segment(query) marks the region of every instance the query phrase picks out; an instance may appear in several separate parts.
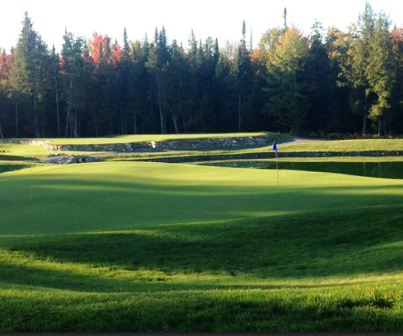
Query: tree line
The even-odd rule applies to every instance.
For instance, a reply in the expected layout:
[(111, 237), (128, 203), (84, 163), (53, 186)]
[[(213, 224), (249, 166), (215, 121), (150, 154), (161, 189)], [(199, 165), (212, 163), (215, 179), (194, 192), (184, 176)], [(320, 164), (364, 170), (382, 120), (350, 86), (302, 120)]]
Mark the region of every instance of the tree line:
[(30, 17), (26, 13), (18, 43), (9, 53), (5, 49), (0, 50), (0, 137), (66, 137), (99, 136), (118, 134), (258, 131), (267, 130), (319, 136), (330, 135), (363, 134), (394, 135), (403, 133), (403, 28), (392, 27), (388, 17), (381, 13), (375, 13), (368, 2), (363, 12), (355, 23), (345, 32), (333, 27), (325, 32), (320, 23), (316, 22), (307, 36), (294, 26), (288, 27), (285, 9), (283, 26), (269, 29), (262, 37), (257, 48), (252, 48), (243, 22), (239, 43), (220, 46), (217, 39), (198, 40), (193, 31), (186, 47), (175, 40), (169, 42), (165, 28), (156, 29), (152, 39), (130, 41), (124, 29), (122, 45), (105, 35), (95, 34), (88, 40), (65, 31), (61, 52), (49, 48), (34, 29)]

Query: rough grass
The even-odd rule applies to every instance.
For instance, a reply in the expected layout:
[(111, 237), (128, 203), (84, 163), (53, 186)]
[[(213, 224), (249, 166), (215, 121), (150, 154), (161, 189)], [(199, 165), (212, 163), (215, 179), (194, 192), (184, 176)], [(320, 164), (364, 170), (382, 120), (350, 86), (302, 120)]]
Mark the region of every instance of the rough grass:
[(0, 160), (0, 173), (3, 173), (11, 171), (23, 169), (28, 168), (29, 168), (39, 165), (36, 163), (27, 162), (15, 161), (4, 161)]
[[(354, 152), (377, 151), (403, 151), (403, 139), (362, 139), (352, 140), (322, 141), (294, 142), (292, 137), (284, 135), (277, 135), (276, 137), (278, 144), (279, 156), (281, 159), (281, 153), (286, 152), (327, 152), (331, 151), (336, 152)], [(107, 155), (104, 157), (108, 160), (114, 160), (119, 161), (128, 160), (133, 161), (135, 160), (140, 161), (144, 159), (155, 159), (167, 157), (203, 156), (220, 155), (231, 155), (236, 154), (259, 153), (265, 152), (272, 153), (272, 145), (254, 148), (249, 148), (234, 150), (214, 150), (201, 152), (197, 151), (166, 152), (164, 153), (130, 153)]]
[(340, 331), (403, 331), (403, 180), (374, 179), (336, 174), (282, 171), (278, 187), (275, 172), (269, 171), (152, 163), (96, 163), (63, 167), (37, 167), (0, 175), (0, 331), (7, 331)]
[(0, 142), (0, 161), (4, 160), (5, 161), (11, 161), (9, 160), (16, 161), (20, 160), (31, 161), (37, 159), (38, 157), (42, 157), (47, 155), (51, 153), (42, 146), (33, 146), (25, 144), (12, 144), (4, 143)]
[(281, 150), (287, 152), (310, 151), (334, 151), (338, 152), (349, 151), (394, 151), (403, 150), (403, 139), (358, 139), (356, 140), (346, 140), (324, 141), (311, 141), (306, 143), (302, 142), (290, 143), (281, 145)]
[(192, 134), (152, 134), (130, 135), (119, 136), (109, 137), (87, 138), (75, 138), (43, 139), (55, 144), (102, 144), (125, 143), (145, 142), (152, 141), (182, 140), (195, 139), (227, 138), (238, 137), (263, 136), (270, 134), (266, 132), (254, 132), (252, 133), (234, 133)]

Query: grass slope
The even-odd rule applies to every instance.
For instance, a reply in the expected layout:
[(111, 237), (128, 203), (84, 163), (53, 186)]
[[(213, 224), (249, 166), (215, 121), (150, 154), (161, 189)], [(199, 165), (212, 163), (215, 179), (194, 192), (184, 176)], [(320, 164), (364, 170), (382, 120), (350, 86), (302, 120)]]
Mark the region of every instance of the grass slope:
[(355, 151), (359, 152), (364, 151), (399, 151), (403, 150), (403, 139), (357, 139), (355, 140), (342, 140), (322, 141), (296, 142), (281, 145), (281, 150), (287, 152), (312, 151), (312, 152), (319, 151), (333, 151), (338, 152), (351, 151)]
[(280, 171), (280, 187), (273, 171), (131, 162), (125, 163), (99, 163), (61, 167), (44, 166), (0, 174), (0, 331), (354, 331), (403, 331), (403, 224), (403, 180), (374, 179), (335, 174)]
[(47, 140), (55, 144), (102, 144), (125, 143), (145, 142), (152, 141), (158, 141), (156, 142), (171, 140), (179, 140), (200, 139), (223, 138), (242, 137), (259, 136), (263, 136), (269, 134), (265, 132), (254, 132), (252, 133), (216, 133), (211, 134), (207, 133), (201, 134), (151, 134), (129, 135), (109, 137), (87, 138), (70, 138), (48, 139), (42, 139)]

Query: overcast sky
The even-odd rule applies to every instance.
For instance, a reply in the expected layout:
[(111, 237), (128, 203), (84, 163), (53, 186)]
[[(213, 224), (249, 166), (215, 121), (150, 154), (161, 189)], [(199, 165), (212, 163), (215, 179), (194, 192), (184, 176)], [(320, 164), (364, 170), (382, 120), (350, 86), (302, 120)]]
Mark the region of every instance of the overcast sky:
[[(66, 1), (52, 0), (12, 0), (2, 5), (0, 23), (0, 46), (8, 49), (16, 43), (21, 27), (24, 12), (28, 11), (34, 23), (34, 28), (38, 31), (49, 46), (55, 45), (59, 50), (65, 28), (72, 32), (88, 38), (95, 32), (108, 35), (121, 41), (123, 27), (127, 27), (130, 40), (142, 39), (146, 33), (151, 37), (156, 26), (165, 26), (169, 38), (187, 43), (192, 28), (195, 32), (196, 36), (203, 39), (209, 36), (218, 38), (221, 43), (239, 41), (242, 21), (246, 21), (249, 36), (251, 28), (255, 46), (262, 35), (269, 27), (281, 25), (283, 8), (287, 6), (289, 25), (293, 24), (308, 33), (315, 19), (323, 23), (324, 27), (335, 26), (344, 29), (357, 19), (365, 4), (365, 0), (339, 0), (335, 1), (321, 0), (161, 0), (73, 0)], [(371, 3), (376, 11), (382, 10), (388, 14), (393, 24), (403, 26), (403, 0), (372, 0)]]

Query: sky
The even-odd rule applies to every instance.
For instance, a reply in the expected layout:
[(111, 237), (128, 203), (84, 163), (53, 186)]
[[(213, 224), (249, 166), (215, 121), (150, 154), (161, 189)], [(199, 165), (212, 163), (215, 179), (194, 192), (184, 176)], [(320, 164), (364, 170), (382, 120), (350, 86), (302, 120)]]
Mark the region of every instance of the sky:
[[(126, 26), (130, 40), (143, 39), (146, 34), (152, 37), (156, 27), (165, 26), (169, 39), (175, 39), (186, 44), (193, 28), (197, 38), (204, 39), (209, 36), (219, 39), (220, 43), (240, 41), (242, 21), (246, 20), (247, 35), (252, 34), (255, 47), (261, 36), (268, 28), (282, 25), (283, 8), (287, 8), (289, 25), (294, 25), (308, 33), (315, 20), (320, 21), (324, 27), (334, 26), (345, 30), (351, 23), (356, 21), (365, 4), (365, 0), (237, 0), (71, 0), (67, 1), (53, 0), (13, 0), (2, 6), (0, 21), (0, 47), (10, 49), (17, 42), (24, 13), (27, 10), (35, 27), (49, 47), (53, 45), (59, 50), (61, 46), (63, 34), (66, 28), (75, 34), (88, 38), (95, 32), (105, 34), (121, 42), (123, 29)], [(371, 4), (376, 11), (384, 11), (390, 18), (394, 25), (403, 26), (403, 0), (371, 0)]]

